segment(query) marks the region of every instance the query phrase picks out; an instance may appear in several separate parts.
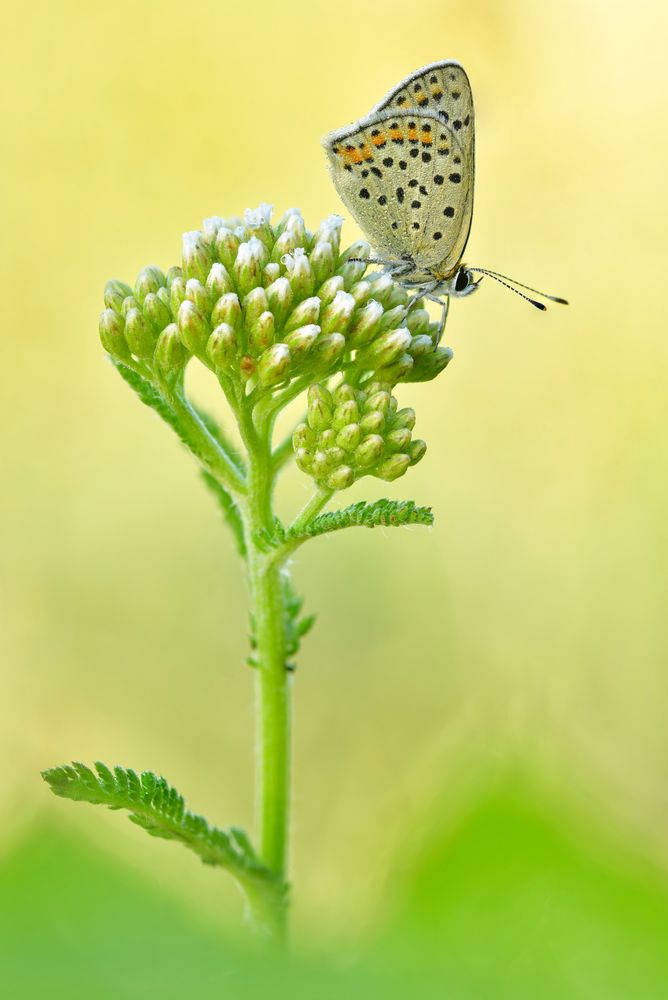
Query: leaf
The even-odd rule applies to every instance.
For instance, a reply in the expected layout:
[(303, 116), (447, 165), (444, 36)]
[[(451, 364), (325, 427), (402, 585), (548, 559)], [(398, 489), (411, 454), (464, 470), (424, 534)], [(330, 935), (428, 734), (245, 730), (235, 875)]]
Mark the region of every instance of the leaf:
[(284, 536), (286, 541), (297, 541), (353, 526), (372, 528), (379, 526), (389, 526), (394, 527), (416, 524), (432, 526), (434, 520), (431, 508), (418, 506), (412, 501), (394, 501), (382, 499), (371, 503), (360, 501), (346, 508), (336, 511), (327, 512), (318, 516), (306, 526), (293, 531), (288, 529)]
[(192, 849), (205, 864), (225, 868), (249, 890), (264, 892), (278, 902), (285, 896), (286, 887), (260, 860), (245, 833), (237, 828), (222, 830), (211, 825), (202, 817), (187, 810), (182, 796), (161, 777), (147, 771), (138, 776), (135, 771), (117, 766), (111, 771), (103, 762), (95, 762), (95, 772), (78, 761), (43, 771), (42, 776), (55, 795), (72, 800), (104, 805), (113, 810), (124, 809), (129, 812), (129, 819), (153, 837), (177, 841)]

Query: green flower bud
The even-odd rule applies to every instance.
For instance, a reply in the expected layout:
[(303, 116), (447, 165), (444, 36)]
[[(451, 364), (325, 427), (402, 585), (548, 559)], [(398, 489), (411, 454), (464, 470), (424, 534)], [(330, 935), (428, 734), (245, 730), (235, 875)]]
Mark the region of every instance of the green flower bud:
[(263, 272), (264, 277), (263, 284), (265, 288), (267, 287), (279, 278), (281, 274), (281, 268), (279, 264), (274, 262), (270, 262), (265, 265)]
[(350, 245), (337, 259), (337, 270), (343, 266), (352, 259), (356, 261), (360, 260), (366, 263), (371, 254), (371, 249), (369, 243), (361, 240)]
[(411, 431), (415, 425), (416, 417), (415, 410), (411, 408), (403, 408), (396, 413), (392, 421), (392, 426), (395, 428), (406, 428)]
[(211, 322), (215, 327), (221, 323), (226, 323), (236, 330), (240, 324), (242, 312), (238, 297), (235, 293), (227, 293), (220, 298), (215, 304), (211, 314)]
[(213, 216), (203, 219), (203, 232), (209, 244), (215, 244), (217, 234), (220, 228), (225, 226), (226, 224), (225, 220), (219, 216)]
[(160, 333), (170, 322), (172, 318), (171, 310), (167, 307), (158, 295), (153, 293), (148, 293), (144, 299), (143, 312), (145, 317), (154, 329), (156, 333)]
[(381, 320), (383, 316), (383, 306), (375, 300), (371, 300), (355, 314), (348, 336), (348, 343), (350, 347), (356, 348), (364, 346), (370, 342), (379, 330)]
[(298, 208), (289, 208), (275, 226), (275, 235), (280, 236), (286, 229), (291, 221), (292, 217), (295, 216), (299, 219), (302, 219), (301, 212)]
[(248, 242), (240, 243), (233, 269), (237, 287), (240, 296), (244, 297), (253, 289), (262, 285), (263, 269), (266, 259), (267, 252), (262, 242), (254, 236)]
[(414, 335), (407, 351), (415, 361), (422, 356), (431, 353), (434, 349), (434, 345), (431, 338), (428, 334)]
[(305, 448), (295, 448), (295, 455), (296, 463), (301, 470), (307, 473), (311, 473), (313, 468), (313, 458), (309, 451)]
[(365, 412), (379, 412), (385, 416), (388, 412), (390, 407), (391, 395), (388, 389), (377, 389), (373, 386), (374, 391), (370, 392), (364, 404), (364, 408)]
[(323, 283), (318, 290), (318, 295), (321, 301), (322, 308), (327, 305), (335, 298), (337, 293), (344, 290), (344, 282), (342, 277), (335, 275)]
[(126, 284), (118, 280), (111, 280), (106, 283), (104, 290), (104, 303), (106, 307), (114, 310), (116, 312), (120, 314), (124, 299), (133, 295), (132, 289)]
[(383, 413), (379, 411), (372, 411), (365, 414), (360, 421), (360, 426), (364, 435), (371, 434), (378, 434), (383, 431), (385, 424), (385, 417)]
[(367, 468), (375, 464), (380, 458), (383, 452), (384, 445), (383, 438), (377, 434), (370, 434), (364, 438), (360, 445), (355, 449), (354, 454), (355, 464), (360, 468)]
[(170, 306), (173, 317), (177, 315), (181, 304), (186, 298), (186, 284), (185, 279), (181, 276), (175, 276), (170, 287)]
[[(99, 327), (100, 339), (105, 350), (113, 357), (123, 360), (130, 360), (131, 354), (124, 336), (125, 320), (111, 307), (106, 309), (100, 314)], [(105, 289), (105, 301), (107, 298), (107, 289)]]
[(411, 466), (417, 464), (423, 457), (426, 452), (427, 448), (426, 442), (420, 439), (413, 440), (407, 449), (407, 453), (409, 457)]
[(237, 336), (233, 327), (224, 322), (215, 327), (207, 342), (206, 353), (213, 366), (218, 369), (222, 369), (231, 366), (236, 359), (239, 347)]
[(359, 424), (352, 423), (340, 429), (337, 435), (336, 440), (337, 445), (346, 451), (353, 451), (357, 448), (361, 441), (363, 436), (363, 432)]
[(311, 263), (315, 278), (316, 284), (320, 285), (334, 274), (335, 265), (333, 249), (329, 242), (317, 242), (314, 247), (311, 253)]
[(165, 286), (169, 291), (175, 278), (183, 276), (181, 267), (176, 266), (171, 266), (165, 274)]
[(411, 332), (415, 337), (427, 332), (430, 322), (429, 314), (426, 309), (420, 309), (412, 308), (408, 314), (406, 320), (406, 325)]
[(211, 303), (212, 299), (206, 287), (197, 279), (191, 278), (186, 283), (186, 299), (193, 303), (197, 309), (203, 316), (208, 317), (211, 311)]
[(397, 428), (385, 435), (385, 443), (387, 450), (391, 453), (406, 451), (411, 441), (411, 433), (409, 429), (405, 428)]
[(257, 367), (257, 373), (260, 384), (266, 387), (278, 384), (285, 378), (291, 363), (290, 349), (283, 343), (277, 343), (268, 348), (260, 358)]
[(386, 481), (392, 481), (402, 476), (407, 470), (412, 461), (407, 454), (394, 454), (379, 465), (373, 474)]
[(336, 432), (333, 428), (329, 427), (320, 433), (319, 440), (319, 445), (321, 450), (328, 450), (336, 445)]
[(338, 430), (349, 424), (356, 423), (359, 419), (359, 409), (355, 400), (351, 399), (343, 402), (336, 407), (333, 415), (332, 426)]
[(212, 261), (211, 255), (208, 244), (200, 231), (196, 230), (184, 233), (182, 245), (182, 259), (183, 273), (186, 279), (195, 278), (205, 283)]
[(379, 328), (381, 332), (388, 330), (394, 329), (404, 322), (406, 313), (405, 309), (402, 305), (398, 305), (386, 311), (385, 311), (380, 323)]
[(287, 271), (287, 276), (292, 289), (295, 301), (299, 302), (312, 295), (315, 285), (315, 280), (309, 259), (303, 248), (298, 246), (291, 254), (286, 256), (284, 260)]
[(269, 305), (266, 293), (264, 287), (256, 287), (246, 295), (243, 301), (243, 310), (246, 327), (250, 329), (260, 316), (269, 310)]
[(408, 292), (403, 286), (396, 282), (394, 282), (393, 287), (388, 300), (388, 308), (393, 308), (400, 305), (405, 307), (408, 301)]
[(271, 254), (271, 258), (272, 262), (281, 263), (301, 245), (301, 241), (299, 235), (290, 230), (284, 230), (275, 241)]
[(325, 452), (330, 470), (340, 465), (345, 460), (346, 456), (344, 450), (333, 443), (332, 445), (326, 448)]
[(300, 423), (295, 429), (293, 433), (293, 446), (295, 450), (302, 448), (312, 448), (316, 439), (314, 432), (310, 429), (306, 423)]
[(167, 374), (184, 366), (190, 356), (181, 342), (176, 324), (172, 323), (164, 327), (158, 339), (154, 354), (154, 361), (161, 371)]
[(400, 357), (407, 349), (411, 341), (410, 332), (404, 328), (388, 330), (376, 338), (372, 343), (357, 354), (356, 360), (358, 365), (370, 369), (376, 369), (390, 365)]
[(275, 338), (274, 319), (273, 315), (269, 310), (261, 314), (253, 324), (249, 332), (249, 348), (253, 354), (258, 355), (267, 349), (273, 343)]
[(271, 217), (273, 209), (272, 205), (265, 203), (261, 203), (257, 209), (245, 209), (244, 218), (247, 230), (249, 236), (258, 238), (264, 243), (268, 250), (272, 248), (274, 241), (274, 236), (271, 224)]
[(394, 385), (398, 382), (404, 380), (411, 371), (414, 365), (414, 361), (410, 354), (406, 353), (398, 358), (392, 365), (383, 368), (383, 375), (387, 378), (391, 385)]
[(294, 361), (297, 362), (312, 349), (320, 333), (320, 327), (314, 324), (307, 324), (297, 329), (286, 335), (284, 339), (289, 348)]
[(229, 273), (233, 269), (240, 243), (239, 237), (228, 227), (224, 226), (218, 229), (215, 240), (215, 251), (219, 261), (225, 266)]
[(346, 346), (345, 337), (339, 333), (333, 333), (326, 336), (320, 335), (309, 356), (309, 365), (310, 369), (320, 372), (328, 371), (341, 355), (345, 352)]
[(329, 242), (332, 247), (333, 255), (338, 258), (340, 243), (340, 239), (343, 220), (341, 216), (337, 215), (331, 215), (320, 224), (315, 236), (315, 242)]
[(284, 325), (290, 311), (292, 303), (292, 290), (289, 282), (286, 277), (279, 277), (266, 288), (266, 294), (269, 306), (274, 315), (276, 323), (279, 328)]
[(211, 332), (210, 326), (204, 316), (190, 300), (186, 299), (180, 306), (177, 317), (177, 323), (182, 343), (194, 354), (203, 355), (206, 349), (207, 342)]
[(337, 275), (343, 278), (344, 289), (348, 291), (362, 278), (366, 271), (367, 264), (363, 261), (356, 262), (351, 260), (337, 268)]
[(312, 473), (316, 478), (321, 479), (331, 471), (331, 468), (325, 451), (321, 450), (316, 450), (312, 457)]
[(225, 266), (219, 262), (215, 262), (211, 267), (206, 280), (206, 286), (212, 301), (215, 301), (225, 294), (234, 292), (234, 285), (231, 277)]
[(166, 282), (165, 276), (161, 270), (155, 266), (147, 266), (141, 270), (136, 280), (134, 294), (138, 302), (143, 305), (146, 296), (150, 293), (156, 293), (158, 289), (164, 286)]
[(354, 298), (345, 291), (339, 291), (333, 300), (323, 309), (321, 317), (321, 327), (325, 335), (335, 332), (346, 334), (356, 304)]
[(413, 368), (403, 380), (407, 382), (422, 382), (431, 380), (441, 373), (453, 357), (453, 351), (449, 348), (440, 346), (435, 348), (433, 352), (419, 357), (415, 362)]
[(352, 386), (345, 382), (343, 382), (337, 386), (333, 393), (333, 397), (334, 401), (337, 406), (350, 400), (357, 401), (356, 393)]
[(121, 308), (121, 315), (127, 318), (128, 312), (132, 309), (139, 309), (139, 304), (135, 298), (135, 297), (131, 295), (124, 299)]
[(326, 388), (317, 383), (315, 383), (309, 387), (307, 395), (308, 406), (307, 407), (307, 414), (308, 424), (311, 429), (315, 431), (322, 431), (331, 424), (332, 416), (333, 401), (330, 393)]
[(372, 285), (371, 296), (385, 308), (391, 308), (389, 301), (393, 291), (394, 283), (388, 274), (381, 273), (369, 275), (367, 279)]
[(341, 465), (327, 476), (325, 481), (327, 488), (335, 490), (342, 490), (352, 485), (354, 481), (355, 477), (353, 470), (348, 466)]
[(150, 359), (153, 355), (157, 339), (157, 335), (138, 308), (130, 308), (126, 316), (125, 331), (125, 337), (130, 349), (135, 356), (142, 359)]
[(360, 308), (365, 305), (371, 296), (372, 290), (372, 286), (368, 281), (360, 280), (353, 285), (350, 289), (350, 293), (355, 300), (357, 307)]
[(285, 325), (285, 332), (288, 333), (304, 325), (317, 323), (320, 315), (321, 304), (320, 299), (316, 296), (311, 296), (301, 302), (291, 313)]

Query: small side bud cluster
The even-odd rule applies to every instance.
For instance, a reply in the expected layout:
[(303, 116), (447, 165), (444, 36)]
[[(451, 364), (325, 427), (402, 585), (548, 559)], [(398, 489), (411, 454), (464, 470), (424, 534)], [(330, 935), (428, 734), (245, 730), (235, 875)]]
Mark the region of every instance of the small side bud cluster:
[(184, 234), (181, 266), (165, 272), (153, 266), (142, 269), (133, 288), (117, 280), (105, 286), (105, 309), (100, 318), (100, 338), (108, 353), (122, 362), (134, 359), (155, 370), (162, 377), (180, 373), (193, 356), (220, 376), (269, 391), (297, 377), (312, 376), (314, 383), (335, 373), (344, 362), (354, 373), (356, 382), (373, 377), (392, 386), (399, 382), (430, 380), (443, 369), (452, 356), (449, 349), (437, 346), (438, 328), (423, 309), (407, 310), (408, 292), (381, 272), (366, 275), (369, 246), (361, 241), (340, 252), (341, 217), (329, 216), (314, 233), (307, 230), (299, 210), (290, 209), (276, 225), (271, 224), (271, 206), (262, 203), (256, 210), (247, 210), (243, 219), (214, 217), (204, 220), (203, 229)]
[(410, 408), (399, 409), (389, 383), (369, 379), (360, 390), (343, 381), (332, 393), (323, 384), (313, 384), (308, 391), (307, 421), (298, 425), (293, 434), (293, 444), (299, 469), (311, 475), (319, 486), (335, 490), (345, 489), (362, 476), (369, 475), (388, 481), (396, 480), (424, 456), (426, 449), (425, 441), (411, 439), (416, 413)]

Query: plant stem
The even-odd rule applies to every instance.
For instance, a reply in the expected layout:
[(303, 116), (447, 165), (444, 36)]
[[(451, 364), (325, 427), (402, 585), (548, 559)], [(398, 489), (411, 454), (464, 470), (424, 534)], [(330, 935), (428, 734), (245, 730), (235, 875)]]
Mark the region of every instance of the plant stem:
[[(272, 494), (275, 474), (272, 468), (269, 430), (253, 432), (247, 414), (239, 415), (249, 453), (248, 493), (245, 514), (248, 571), (257, 655), (256, 696), (256, 820), (259, 851), (263, 863), (282, 881), (286, 881), (290, 793), (290, 742), (291, 726), (289, 676), (286, 667), (284, 600), (280, 571), (258, 543), (259, 534), (273, 530)], [(285, 940), (287, 911), (284, 900), (279, 898), (271, 911), (254, 912), (256, 922), (260, 922), (270, 937), (279, 942)]]

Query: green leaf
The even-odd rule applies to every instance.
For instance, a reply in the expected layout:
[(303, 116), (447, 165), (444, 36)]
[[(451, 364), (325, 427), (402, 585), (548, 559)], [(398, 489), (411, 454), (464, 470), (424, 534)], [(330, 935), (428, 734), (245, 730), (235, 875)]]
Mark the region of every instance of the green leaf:
[(117, 766), (111, 771), (103, 762), (95, 762), (95, 772), (79, 761), (43, 771), (42, 776), (55, 795), (73, 800), (103, 805), (113, 810), (124, 809), (129, 812), (129, 819), (153, 837), (177, 841), (192, 849), (205, 864), (225, 868), (248, 889), (256, 893), (260, 891), (277, 900), (284, 898), (286, 887), (261, 862), (245, 833), (237, 828), (222, 830), (211, 825), (203, 818), (187, 810), (182, 796), (161, 777), (147, 771), (138, 776), (135, 771)]
[(432, 525), (434, 520), (431, 508), (418, 506), (412, 501), (394, 501), (382, 499), (371, 503), (360, 501), (344, 509), (325, 513), (318, 516), (305, 527), (293, 531), (289, 529), (285, 534), (285, 541), (297, 541), (353, 526), (372, 528), (379, 526), (390, 526), (394, 527), (413, 524)]

